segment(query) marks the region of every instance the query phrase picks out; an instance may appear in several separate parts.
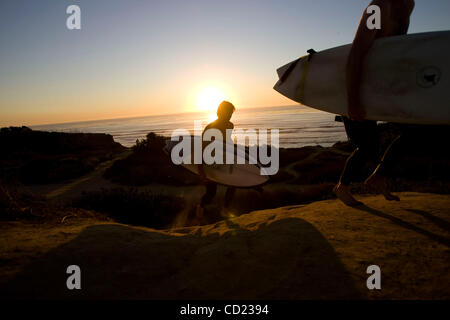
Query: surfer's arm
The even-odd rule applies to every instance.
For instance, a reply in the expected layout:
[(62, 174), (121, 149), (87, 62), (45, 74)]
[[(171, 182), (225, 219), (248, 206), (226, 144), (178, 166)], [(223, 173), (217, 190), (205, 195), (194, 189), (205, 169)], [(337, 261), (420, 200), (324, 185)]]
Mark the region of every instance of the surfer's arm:
[[(365, 117), (365, 111), (360, 102), (361, 69), (363, 61), (367, 53), (370, 49), (377, 36), (377, 29), (369, 29), (367, 26), (367, 19), (369, 16), (365, 10), (361, 19), (351, 48), (349, 54), (346, 67), (346, 78), (348, 102), (348, 114), (351, 119), (363, 121)], [(382, 13), (384, 8), (380, 8)]]
[(414, 1), (411, 1), (405, 9), (406, 14), (405, 14), (401, 24), (400, 25), (399, 35), (406, 34), (407, 34), (409, 28), (410, 22), (410, 17), (414, 9), (415, 5)]

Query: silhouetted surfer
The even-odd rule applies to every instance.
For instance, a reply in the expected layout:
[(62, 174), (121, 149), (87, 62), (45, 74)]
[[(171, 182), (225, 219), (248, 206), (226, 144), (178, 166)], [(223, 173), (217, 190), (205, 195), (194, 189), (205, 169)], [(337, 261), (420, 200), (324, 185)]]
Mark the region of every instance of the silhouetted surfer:
[[(209, 129), (218, 129), (222, 134), (223, 140), (224, 145), (227, 140), (227, 135), (231, 134), (231, 131), (234, 127), (233, 123), (230, 120), (235, 110), (235, 108), (233, 104), (227, 101), (224, 101), (219, 104), (217, 111), (218, 118), (214, 121), (206, 126), (202, 134), (202, 139), (204, 133)], [(217, 190), (217, 184), (207, 179), (207, 178), (204, 172), (203, 164), (199, 164), (199, 172), (201, 177), (204, 182), (206, 188), (206, 192), (203, 196), (200, 203), (197, 207), (196, 212), (197, 217), (200, 218), (203, 216), (204, 208), (207, 205), (211, 202), (216, 194)], [(229, 186), (226, 191), (224, 203), (224, 209), (228, 208), (231, 202), (233, 196), (235, 192), (235, 188)], [(231, 141), (231, 137), (228, 136), (228, 141)], [(204, 143), (203, 148), (207, 147)]]
[(378, 127), (376, 121), (365, 120), (365, 112), (360, 103), (360, 90), (362, 62), (375, 40), (379, 38), (406, 34), (409, 27), (410, 17), (414, 7), (414, 0), (374, 0), (369, 5), (376, 5), (380, 8), (381, 16), (381, 29), (368, 29), (367, 20), (370, 15), (364, 9), (348, 58), (347, 69), (348, 117), (343, 117), (346, 132), (348, 137), (357, 147), (347, 160), (339, 181), (333, 190), (338, 198), (346, 204), (351, 206), (363, 204), (353, 197), (348, 186), (351, 182), (356, 180), (356, 176), (365, 164), (371, 161), (379, 163), (378, 167), (365, 183), (382, 193), (387, 200), (400, 200), (397, 196), (392, 195), (388, 190), (385, 176), (383, 174), (384, 167), (383, 162), (384, 156), (380, 158), (379, 151)]

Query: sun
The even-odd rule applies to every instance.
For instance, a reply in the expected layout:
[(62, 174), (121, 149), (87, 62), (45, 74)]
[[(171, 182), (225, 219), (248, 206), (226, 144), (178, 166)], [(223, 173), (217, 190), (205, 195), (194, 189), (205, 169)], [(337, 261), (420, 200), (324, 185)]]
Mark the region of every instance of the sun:
[(223, 100), (226, 100), (226, 96), (223, 91), (216, 87), (208, 87), (203, 89), (198, 93), (197, 97), (196, 106), (197, 110), (202, 111), (214, 112), (215, 113), (218, 106)]

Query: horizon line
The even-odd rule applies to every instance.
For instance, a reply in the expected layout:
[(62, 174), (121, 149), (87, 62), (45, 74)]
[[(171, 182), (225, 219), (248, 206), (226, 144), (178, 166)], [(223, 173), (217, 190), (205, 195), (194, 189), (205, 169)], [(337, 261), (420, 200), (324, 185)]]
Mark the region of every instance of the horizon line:
[[(106, 118), (86, 120), (73, 121), (63, 122), (49, 123), (45, 123), (30, 125), (25, 125), (19, 126), (31, 127), (35, 127), (44, 126), (68, 124), (84, 123), (102, 121), (106, 121), (124, 119), (134, 119), (139, 118), (152, 117), (172, 115), (179, 115), (189, 113), (204, 113), (209, 111), (185, 111), (185, 112), (158, 114), (145, 115), (135, 116), (117, 117), (113, 118)], [(308, 107), (300, 104), (293, 104), (291, 105), (273, 105), (269, 106), (247, 107), (243, 107), (240, 109), (257, 109), (262, 108), (285, 107)], [(15, 127), (19, 127), (12, 125), (7, 125), (0, 128)]]

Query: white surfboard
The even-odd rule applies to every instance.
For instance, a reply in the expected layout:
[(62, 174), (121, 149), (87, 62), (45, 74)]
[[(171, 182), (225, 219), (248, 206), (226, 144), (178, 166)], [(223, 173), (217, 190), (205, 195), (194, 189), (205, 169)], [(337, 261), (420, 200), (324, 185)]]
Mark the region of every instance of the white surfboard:
[[(204, 164), (203, 169), (207, 179), (222, 185), (244, 188), (257, 186), (265, 183), (269, 180), (269, 176), (261, 173), (265, 170), (259, 165), (250, 163), (248, 153), (242, 156), (236, 152), (234, 144), (230, 149), (235, 160), (233, 164), (212, 164), (210, 165)], [(199, 168), (198, 164), (186, 163), (182, 162), (181, 166), (198, 175), (199, 173)], [(179, 143), (178, 141), (174, 141), (168, 140), (164, 149), (165, 152), (170, 156), (175, 145)], [(191, 155), (194, 155), (194, 139), (200, 140), (200, 146), (201, 144), (201, 137), (193, 137), (191, 147)], [(238, 164), (238, 158), (241, 160), (247, 162), (244, 164)], [(184, 158), (188, 158), (193, 159), (193, 157), (187, 157), (187, 155), (180, 155)], [(221, 158), (224, 154), (219, 151), (218, 154)]]
[[(367, 119), (402, 123), (433, 124), (450, 124), (450, 31), (440, 31), (390, 37), (377, 39), (368, 53), (363, 63), (361, 90), (361, 103), (365, 110)], [(285, 96), (304, 105), (335, 114), (348, 115), (346, 84), (346, 64), (351, 44), (342, 46), (333, 48), (302, 57), (278, 69), (279, 81), (275, 84), (274, 89)]]

